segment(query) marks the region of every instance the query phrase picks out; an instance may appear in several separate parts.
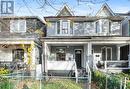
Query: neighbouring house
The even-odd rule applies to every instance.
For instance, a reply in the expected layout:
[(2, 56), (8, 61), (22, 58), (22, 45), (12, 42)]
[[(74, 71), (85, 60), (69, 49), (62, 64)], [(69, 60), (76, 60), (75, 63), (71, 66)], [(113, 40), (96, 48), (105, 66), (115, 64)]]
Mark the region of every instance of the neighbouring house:
[[(125, 37), (128, 35), (123, 32), (124, 30), (122, 27), (122, 23), (126, 17), (118, 15), (112, 11), (110, 7), (105, 3), (101, 8), (96, 14), (95, 16), (75, 16), (73, 12), (71, 10), (67, 5), (64, 5), (61, 10), (60, 9), (56, 15), (57, 16), (50, 16), (44, 17), (47, 25), (46, 33), (46, 37), (41, 38), (42, 43), (43, 47), (43, 58), (44, 56), (43, 63), (43, 71), (49, 74), (50, 75), (62, 75), (67, 76), (75, 74), (76, 77), (81, 76), (85, 76), (85, 75), (84, 71), (88, 72), (88, 66), (93, 69), (104, 71), (110, 71), (114, 70), (113, 72), (121, 71), (130, 68), (129, 57), (130, 50), (129, 46), (130, 42), (130, 37)], [(88, 74), (90, 73), (86, 73), (86, 77)]]
[(22, 69), (28, 65), (31, 66), (30, 69), (32, 74), (34, 75), (35, 73), (36, 65), (43, 63), (41, 62), (42, 58), (41, 53), (42, 55), (42, 50), (38, 50), (42, 48), (42, 47), (41, 43), (39, 39), (42, 36), (44, 36), (45, 30), (45, 25), (43, 21), (37, 17), (35, 16), (20, 16), (22, 17), (13, 16), (7, 17), (9, 16), (1, 16), (0, 19), (0, 67), (4, 67), (5, 66), (11, 70), (13, 71), (18, 70), (20, 71), (18, 72), (24, 72)]

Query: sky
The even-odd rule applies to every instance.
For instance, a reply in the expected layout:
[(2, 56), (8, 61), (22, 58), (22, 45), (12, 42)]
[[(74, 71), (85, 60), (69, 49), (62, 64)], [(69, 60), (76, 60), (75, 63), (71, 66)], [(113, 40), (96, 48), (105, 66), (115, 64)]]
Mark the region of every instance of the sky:
[[(52, 3), (50, 4), (53, 6), (47, 5), (46, 5), (43, 7), (42, 7), (44, 3), (45, 2), (37, 2), (37, 0), (14, 0), (15, 3), (14, 12), (15, 10), (14, 15), (17, 16), (37, 16), (43, 19), (43, 17), (48, 16), (55, 16), (56, 14), (61, 8), (64, 4), (67, 4), (71, 9), (74, 13), (76, 15), (86, 16), (89, 15), (95, 15), (97, 12), (101, 7), (104, 3), (107, 3), (109, 6), (113, 11), (113, 12), (118, 13), (128, 13), (126, 12), (130, 11), (130, 0), (108, 0), (105, 2), (99, 3), (94, 4), (90, 2), (79, 2), (78, 4), (77, 0), (47, 0)], [(89, 1), (87, 0), (80, 0), (83, 1)], [(38, 1), (42, 1), (44, 0), (40, 0)], [(98, 1), (100, 0), (96, 0)]]

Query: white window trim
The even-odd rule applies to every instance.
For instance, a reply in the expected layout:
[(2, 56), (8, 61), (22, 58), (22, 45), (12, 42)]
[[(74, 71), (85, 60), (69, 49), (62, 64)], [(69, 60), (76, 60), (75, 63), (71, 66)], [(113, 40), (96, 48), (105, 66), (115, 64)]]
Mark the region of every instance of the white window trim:
[[(112, 47), (102, 47), (101, 50), (101, 56), (102, 54), (102, 49), (105, 48), (106, 56), (106, 60), (104, 61), (108, 61), (107, 56), (107, 49), (110, 49), (111, 51), (111, 62), (112, 60)], [(101, 57), (101, 59), (102, 59), (102, 58)]]
[[(100, 20), (96, 20), (98, 21), (95, 21), (95, 32), (96, 34), (101, 33), (101, 24)], [(97, 33), (96, 23), (98, 22), (99, 24), (99, 32)]]
[[(25, 33), (26, 32), (26, 20), (10, 20), (10, 27), (11, 27), (11, 24), (12, 26), (12, 22), (18, 21), (18, 30), (17, 31), (11, 30), (11, 28), (10, 29), (11, 34), (12, 33)], [(20, 21), (24, 21), (25, 23), (24, 27), (25, 25), (24, 29), (25, 28), (23, 31), (20, 31), (20, 25), (19, 27)]]
[[(59, 35), (61, 35), (65, 36), (70, 35), (70, 20), (60, 20), (60, 34), (59, 34), (56, 32), (58, 36)], [(68, 33), (66, 34), (62, 33), (62, 29), (63, 27), (62, 26), (64, 21), (67, 21), (68, 25)], [(59, 29), (55, 30), (57, 31)]]

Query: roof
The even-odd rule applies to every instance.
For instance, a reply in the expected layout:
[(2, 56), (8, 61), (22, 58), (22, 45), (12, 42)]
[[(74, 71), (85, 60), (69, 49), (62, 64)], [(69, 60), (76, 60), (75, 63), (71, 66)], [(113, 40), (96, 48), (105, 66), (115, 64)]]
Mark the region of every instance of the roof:
[(0, 19), (37, 19), (43, 23), (46, 23), (44, 21), (37, 16), (0, 16)]
[[(63, 10), (66, 10), (67, 13), (69, 13), (69, 16), (74, 16), (74, 14), (71, 10), (69, 6), (66, 4), (64, 4), (62, 8), (57, 12), (56, 16), (61, 16)], [(67, 16), (68, 16), (68, 15), (67, 14)]]
[(112, 16), (116, 15), (114, 13), (108, 5), (107, 3), (104, 3), (100, 9), (96, 14), (96, 16), (98, 16), (102, 10), (106, 7), (106, 8), (112, 15)]
[(56, 16), (58, 17), (54, 16), (47, 16), (49, 17), (44, 17), (45, 19), (45, 21), (55, 21), (61, 19), (68, 19), (74, 21), (94, 21), (100, 19), (105, 19), (116, 20), (120, 20), (120, 21), (124, 19), (123, 17), (119, 16), (115, 16), (103, 17), (99, 16), (101, 17), (95, 16)]

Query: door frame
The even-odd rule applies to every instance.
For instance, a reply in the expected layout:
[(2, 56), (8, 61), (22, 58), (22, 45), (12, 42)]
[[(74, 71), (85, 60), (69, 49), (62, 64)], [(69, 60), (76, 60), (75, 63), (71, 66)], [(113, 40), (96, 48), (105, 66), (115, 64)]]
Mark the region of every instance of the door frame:
[(106, 61), (108, 61), (107, 58), (107, 49), (110, 49), (111, 51), (111, 60), (110, 61), (114, 60), (112, 58), (113, 54), (112, 56), (112, 47), (103, 46), (105, 47), (101, 47), (101, 59), (103, 62), (102, 57), (102, 49), (105, 48), (106, 58), (105, 62)]
[(74, 49), (74, 60), (76, 56), (75, 53), (76, 50), (80, 50), (81, 52), (81, 67), (83, 67), (83, 49)]

